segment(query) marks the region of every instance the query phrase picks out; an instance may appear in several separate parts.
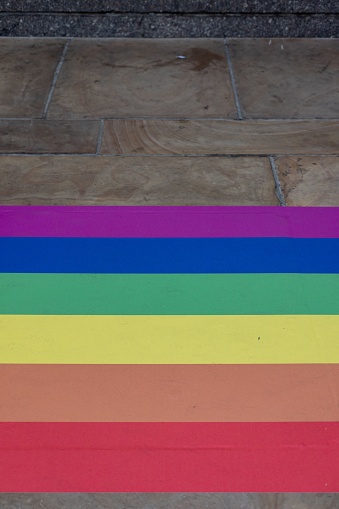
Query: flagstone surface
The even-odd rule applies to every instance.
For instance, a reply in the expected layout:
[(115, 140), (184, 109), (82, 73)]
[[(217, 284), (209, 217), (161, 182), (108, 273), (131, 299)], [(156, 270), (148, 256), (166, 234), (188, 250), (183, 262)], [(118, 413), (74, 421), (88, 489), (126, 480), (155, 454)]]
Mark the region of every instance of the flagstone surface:
[(223, 40), (210, 39), (182, 40), (171, 39), (161, 40), (114, 40), (73, 40), (68, 51), (55, 91), (48, 118), (63, 118), (144, 117), (227, 117), (236, 118), (236, 111)]
[(229, 158), (215, 157), (210, 159), (199, 157), (104, 157), (90, 157), (72, 156), (62, 157), (36, 156), (27, 158), (18, 156), (1, 158), (0, 185), (0, 203), (6, 204), (103, 205), (223, 205), (225, 202), (230, 205), (279, 205), (275, 192), (275, 185), (268, 158)]
[(56, 121), (28, 119), (29, 120), (0, 120), (0, 153), (17, 154), (35, 154), (48, 153), (65, 154), (84, 153), (95, 154), (97, 149), (97, 144), (100, 128), (100, 121), (94, 121), (87, 122), (62, 120)]
[[(205, 204), (232, 205), (275, 204), (301, 206), (339, 206), (338, 180), (339, 138), (338, 40), (334, 39), (137, 39), (109, 39), (8, 38), (0, 40), (0, 161), (1, 200), (5, 203), (84, 204)], [(83, 155), (92, 155), (90, 159), (78, 158)]]
[(249, 39), (245, 40), (232, 40), (229, 44), (229, 50), (233, 63), (235, 77), (244, 117), (249, 118), (339, 118), (339, 97), (338, 80), (339, 64), (338, 60), (339, 40), (335, 39), (314, 40), (310, 39), (291, 40), (277, 39)]
[(292, 157), (284, 157), (278, 158), (276, 162), (278, 169), (278, 173), (283, 193), (285, 197), (287, 205), (296, 206), (315, 206), (319, 205), (326, 206), (339, 206), (338, 192), (339, 188), (339, 157), (298, 157), (294, 156)]
[(40, 39), (8, 39), (0, 38), (0, 118), (15, 118), (19, 117), (28, 118), (39, 118), (43, 116), (45, 105), (49, 94), (54, 73), (64, 47), (64, 41), (57, 39), (44, 40)]
[(301, 154), (337, 154), (339, 145), (339, 121), (319, 121), (309, 120), (305, 121), (265, 120), (250, 121), (214, 120), (160, 120), (156, 119), (138, 120), (119, 120), (106, 120), (104, 129), (102, 153), (130, 155), (141, 154), (174, 155), (213, 155), (217, 154), (238, 155)]

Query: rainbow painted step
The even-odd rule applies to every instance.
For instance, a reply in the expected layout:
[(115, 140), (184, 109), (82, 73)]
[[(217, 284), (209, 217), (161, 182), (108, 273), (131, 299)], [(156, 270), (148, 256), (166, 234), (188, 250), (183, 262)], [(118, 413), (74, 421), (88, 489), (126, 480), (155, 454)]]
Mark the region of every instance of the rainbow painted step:
[(0, 206), (0, 492), (181, 491), (272, 491), (339, 492), (339, 411), (336, 395), (339, 391), (339, 208), (223, 207), (38, 207)]

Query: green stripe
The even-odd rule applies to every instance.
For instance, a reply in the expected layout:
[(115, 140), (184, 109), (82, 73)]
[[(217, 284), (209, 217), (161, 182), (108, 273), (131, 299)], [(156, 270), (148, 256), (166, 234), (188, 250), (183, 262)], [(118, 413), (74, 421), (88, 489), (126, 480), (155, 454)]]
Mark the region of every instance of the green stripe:
[(339, 275), (307, 274), (189, 274), (177, 275), (103, 274), (6, 274), (0, 274), (0, 314), (103, 314), (144, 314), (155, 315), (190, 314), (195, 315), (226, 314), (339, 314)]

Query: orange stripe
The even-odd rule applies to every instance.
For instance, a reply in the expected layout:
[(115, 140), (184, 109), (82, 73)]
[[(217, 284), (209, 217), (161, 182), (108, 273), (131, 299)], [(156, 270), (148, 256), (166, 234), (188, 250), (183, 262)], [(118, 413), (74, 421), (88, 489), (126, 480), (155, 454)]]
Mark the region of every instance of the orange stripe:
[(339, 420), (339, 409), (334, 396), (339, 393), (339, 365), (317, 364), (303, 365), (0, 365), (0, 421), (14, 421), (125, 422), (181, 422), (232, 422), (335, 421)]

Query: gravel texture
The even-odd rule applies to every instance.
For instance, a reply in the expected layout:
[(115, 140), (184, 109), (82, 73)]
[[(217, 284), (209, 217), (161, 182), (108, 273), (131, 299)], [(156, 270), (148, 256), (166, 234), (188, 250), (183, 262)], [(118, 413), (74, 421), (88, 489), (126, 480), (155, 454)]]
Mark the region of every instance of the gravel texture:
[(210, 0), (206, 3), (206, 0), (118, 0), (5, 0), (0, 2), (0, 12), (30, 12), (61, 13), (65, 12), (82, 13), (152, 13), (156, 12), (171, 13), (319, 13), (339, 13), (339, 2), (335, 0)]
[(0, 36), (73, 37), (140, 37), (151, 38), (174, 37), (278, 37), (339, 37), (339, 15), (333, 14), (299, 15), (285, 14), (274, 15), (264, 14), (223, 15), (181, 14), (108, 14), (104, 15), (96, 14), (28, 14), (0, 14)]

